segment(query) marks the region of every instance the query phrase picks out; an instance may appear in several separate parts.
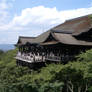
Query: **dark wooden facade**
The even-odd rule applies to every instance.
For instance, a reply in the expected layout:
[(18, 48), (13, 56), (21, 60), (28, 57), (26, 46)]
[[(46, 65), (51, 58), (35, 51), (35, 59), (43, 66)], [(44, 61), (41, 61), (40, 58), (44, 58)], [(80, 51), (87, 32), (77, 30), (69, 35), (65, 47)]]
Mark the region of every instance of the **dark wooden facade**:
[(85, 16), (78, 18), (66, 21), (66, 22), (57, 26), (42, 34), (37, 37), (19, 37), (19, 39), (16, 45), (19, 49), (18, 53), (16, 57), (17, 61), (17, 65), (27, 66), (31, 68), (35, 67), (35, 69), (38, 65), (38, 67), (45, 66), (45, 63), (53, 63), (51, 62), (58, 63), (64, 63), (64, 64), (68, 62), (69, 61), (74, 60), (76, 55), (77, 55), (81, 52), (85, 52), (84, 51), (89, 49), (92, 48), (92, 27), (91, 23), (92, 23), (89, 17), (89, 15), (87, 16)]

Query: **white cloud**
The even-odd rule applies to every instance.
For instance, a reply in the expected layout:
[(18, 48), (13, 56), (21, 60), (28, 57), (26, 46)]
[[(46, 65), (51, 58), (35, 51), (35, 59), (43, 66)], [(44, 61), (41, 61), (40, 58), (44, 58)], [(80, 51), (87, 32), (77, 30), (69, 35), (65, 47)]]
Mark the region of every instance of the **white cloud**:
[(1, 0), (0, 5), (0, 9), (3, 10), (7, 9), (8, 7), (8, 3), (7, 5), (6, 0)]
[(0, 9), (3, 10), (11, 8), (12, 4), (15, 0), (0, 0)]
[[(66, 20), (77, 17), (85, 15), (90, 14), (92, 13), (92, 7), (88, 8), (83, 8), (71, 10), (59, 11), (59, 9), (58, 11), (56, 7), (52, 8), (48, 8), (43, 6), (36, 6), (38, 7), (28, 8), (27, 8), (21, 11), (21, 14), (19, 15), (16, 14), (12, 20), (7, 24), (5, 24), (1, 26), (0, 25), (0, 30), (5, 31), (7, 30), (8, 32), (8, 30), (15, 31), (15, 34), (11, 34), (14, 35), (16, 34), (17, 38), (20, 35), (26, 35), (31, 36), (35, 35), (35, 36), (43, 32), (44, 29), (45, 31), (50, 28), (63, 22)], [(17, 40), (16, 38), (14, 41), (14, 43), (16, 39)], [(5, 8), (4, 6), (3, 8)], [(17, 32), (19, 33), (16, 33)]]
[(23, 27), (23, 26), (25, 27), (29, 25), (37, 25), (35, 26), (40, 25), (44, 25), (48, 26), (47, 25), (49, 26), (56, 25), (65, 21), (65, 20), (81, 16), (85, 15), (90, 14), (92, 13), (92, 7), (88, 8), (75, 9), (73, 10), (59, 11), (55, 8), (57, 7), (52, 8), (48, 8), (43, 6), (37, 6), (39, 7), (27, 8), (23, 10), (22, 11), (20, 16), (16, 15), (11, 22), (11, 23), (8, 24), (12, 25), (14, 28), (14, 26), (17, 27)]
[(15, 2), (12, 0), (0, 0), (0, 26), (2, 26), (7, 23), (10, 16), (9, 11), (9, 10), (12, 6), (12, 2)]

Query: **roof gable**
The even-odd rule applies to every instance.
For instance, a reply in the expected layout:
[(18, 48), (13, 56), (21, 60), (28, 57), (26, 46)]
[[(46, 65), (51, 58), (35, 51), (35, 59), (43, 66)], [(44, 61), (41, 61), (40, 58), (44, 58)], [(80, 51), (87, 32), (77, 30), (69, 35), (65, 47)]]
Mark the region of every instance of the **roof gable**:
[(17, 45), (23, 45), (27, 43), (27, 42), (31, 43), (30, 42), (32, 43), (35, 38), (36, 37), (28, 37), (20, 36), (18, 40)]

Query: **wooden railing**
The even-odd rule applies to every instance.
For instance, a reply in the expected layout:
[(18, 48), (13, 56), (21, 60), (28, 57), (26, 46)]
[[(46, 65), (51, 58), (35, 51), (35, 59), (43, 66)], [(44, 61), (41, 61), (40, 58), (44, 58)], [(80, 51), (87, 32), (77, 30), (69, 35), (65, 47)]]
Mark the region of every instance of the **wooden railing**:
[(61, 61), (67, 61), (72, 60), (74, 56), (70, 55), (72, 56), (68, 55), (63, 56), (63, 54), (60, 58), (60, 56), (50, 55), (45, 56), (30, 54), (32, 53), (21, 53), (19, 51), (16, 57), (18, 59), (19, 59), (32, 62), (42, 62), (47, 60), (52, 61), (60, 62)]
[(38, 62), (40, 62), (45, 61), (45, 57), (43, 56), (39, 56), (31, 54), (26, 54), (24, 53), (22, 54), (19, 52), (16, 57), (16, 59), (22, 60), (25, 61)]
[(61, 61), (61, 57), (57, 56), (46, 56), (45, 60), (53, 61), (57, 61), (60, 62)]
[(19, 52), (18, 53), (16, 57), (18, 59), (25, 60), (25, 61), (38, 62), (47, 61), (45, 60), (54, 61), (61, 61), (61, 57), (57, 56), (45, 56), (37, 55), (39, 56), (35, 55), (34, 55), (30, 53), (29, 54), (27, 53), (28, 54)]

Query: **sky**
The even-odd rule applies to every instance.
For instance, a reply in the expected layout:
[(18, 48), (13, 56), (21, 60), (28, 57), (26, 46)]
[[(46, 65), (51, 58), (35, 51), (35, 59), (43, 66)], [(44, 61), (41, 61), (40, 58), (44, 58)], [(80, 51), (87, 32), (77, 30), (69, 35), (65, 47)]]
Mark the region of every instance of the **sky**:
[(36, 36), (44, 32), (53, 27), (66, 21), (66, 20), (82, 16), (90, 14), (92, 14), (92, 0), (0, 0), (0, 44), (16, 44), (17, 41), (19, 36)]

